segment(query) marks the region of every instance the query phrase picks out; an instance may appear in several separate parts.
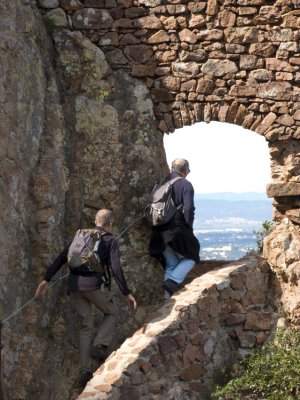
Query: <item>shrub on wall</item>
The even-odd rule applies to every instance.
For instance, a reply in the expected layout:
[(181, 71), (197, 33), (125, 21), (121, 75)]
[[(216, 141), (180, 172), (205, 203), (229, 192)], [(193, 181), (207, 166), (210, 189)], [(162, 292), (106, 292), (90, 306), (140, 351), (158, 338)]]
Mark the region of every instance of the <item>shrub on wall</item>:
[(230, 381), (226, 386), (218, 388), (213, 395), (213, 399), (218, 400), (261, 400), (265, 399), (272, 400), (295, 400), (300, 398), (300, 387), (299, 383), (300, 369), (300, 331), (293, 329), (279, 330), (273, 343), (266, 344), (260, 349), (256, 350), (244, 359), (239, 366), (238, 371), (235, 378)]

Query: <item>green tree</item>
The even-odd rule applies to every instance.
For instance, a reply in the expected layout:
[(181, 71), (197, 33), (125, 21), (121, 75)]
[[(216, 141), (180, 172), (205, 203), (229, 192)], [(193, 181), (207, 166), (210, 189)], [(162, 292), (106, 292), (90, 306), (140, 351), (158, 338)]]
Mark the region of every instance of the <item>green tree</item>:
[(253, 231), (256, 237), (257, 252), (259, 253), (262, 252), (264, 238), (268, 236), (273, 231), (275, 227), (275, 223), (271, 221), (266, 220), (262, 222), (262, 229), (258, 231)]

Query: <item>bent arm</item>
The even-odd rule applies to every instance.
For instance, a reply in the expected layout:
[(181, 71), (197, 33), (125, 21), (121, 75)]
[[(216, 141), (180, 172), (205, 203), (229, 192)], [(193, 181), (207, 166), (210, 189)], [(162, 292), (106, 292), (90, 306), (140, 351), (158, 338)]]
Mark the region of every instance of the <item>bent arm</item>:
[(127, 285), (125, 277), (122, 269), (120, 263), (119, 250), (117, 242), (114, 237), (113, 239), (112, 237), (110, 244), (110, 264), (113, 276), (120, 290), (124, 296), (128, 296), (131, 292)]
[(48, 268), (44, 276), (44, 278), (42, 282), (37, 287), (35, 295), (38, 296), (43, 294), (47, 291), (49, 287), (49, 283), (58, 270), (67, 262), (67, 257), (69, 245), (57, 256), (57, 257), (52, 264)]
[(58, 271), (67, 261), (67, 256), (68, 254), (69, 244), (56, 258), (52, 264), (53, 265), (50, 265), (46, 272), (44, 276), (44, 280), (47, 282), (49, 282)]

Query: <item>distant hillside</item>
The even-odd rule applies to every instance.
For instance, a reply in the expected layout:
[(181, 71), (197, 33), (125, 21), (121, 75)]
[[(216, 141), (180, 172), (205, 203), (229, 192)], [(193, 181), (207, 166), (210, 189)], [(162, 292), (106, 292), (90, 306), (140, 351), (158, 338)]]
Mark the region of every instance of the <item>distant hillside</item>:
[(256, 241), (254, 231), (262, 228), (262, 222), (266, 220), (272, 220), (272, 201), (266, 197), (265, 193), (232, 193), (227, 192), (223, 193), (195, 194), (195, 208), (196, 206), (194, 225), (194, 231), (201, 244), (201, 249), (200, 256), (202, 260), (217, 259), (235, 260), (244, 256), (249, 250), (256, 248)]
[(265, 201), (238, 201), (216, 200), (201, 200), (197, 199), (199, 200), (195, 200), (196, 214), (196, 218), (201, 220), (214, 219), (242, 218), (243, 219), (263, 221), (263, 220), (272, 218), (272, 207), (271, 202)]
[(211, 199), (217, 200), (236, 201), (267, 201), (271, 203), (272, 200), (268, 198), (266, 194), (265, 193), (257, 192), (245, 192), (241, 193), (229, 192), (220, 192), (218, 193), (196, 193), (195, 195), (195, 199), (202, 199), (206, 200)]
[[(228, 193), (200, 194), (195, 195), (195, 208), (196, 206), (195, 216), (194, 229), (205, 229), (209, 226), (211, 229), (222, 228), (244, 228), (248, 227), (248, 229), (259, 227), (264, 220), (272, 220), (272, 201), (266, 197), (263, 193), (251, 193)], [(211, 198), (214, 194), (215, 198)]]

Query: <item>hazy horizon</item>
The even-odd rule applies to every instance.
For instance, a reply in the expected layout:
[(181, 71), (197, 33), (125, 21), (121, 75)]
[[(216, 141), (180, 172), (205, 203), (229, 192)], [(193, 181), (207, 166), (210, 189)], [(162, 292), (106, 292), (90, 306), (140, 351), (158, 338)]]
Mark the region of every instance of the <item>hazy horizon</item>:
[(215, 192), (203, 193), (195, 192), (195, 200), (213, 200), (234, 201), (267, 201), (271, 203), (272, 199), (267, 197), (266, 193), (264, 192), (260, 192), (249, 191), (245, 192)]

